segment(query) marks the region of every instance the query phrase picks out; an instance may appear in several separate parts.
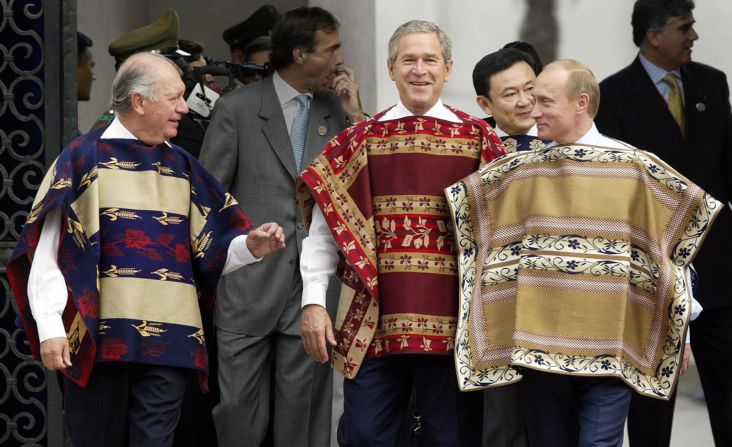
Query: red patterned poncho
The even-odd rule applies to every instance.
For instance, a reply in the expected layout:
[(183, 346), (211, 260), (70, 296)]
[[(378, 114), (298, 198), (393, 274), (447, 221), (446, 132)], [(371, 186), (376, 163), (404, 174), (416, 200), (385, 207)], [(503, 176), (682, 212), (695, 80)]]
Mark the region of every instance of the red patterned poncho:
[(451, 108), (462, 122), (452, 122), (429, 117), (414, 116), (393, 120), (378, 121), (383, 113), (347, 129), (331, 141), (324, 151), (299, 177), (308, 188), (301, 187), (300, 192), (307, 208), (317, 202), (345, 261), (336, 327), (337, 344), (333, 354), (334, 367), (349, 378), (355, 377), (365, 356), (380, 356), (392, 354), (434, 354), (453, 355), (458, 301), (457, 267), (452, 227), (443, 189), (505, 152), (499, 138), (483, 121)]

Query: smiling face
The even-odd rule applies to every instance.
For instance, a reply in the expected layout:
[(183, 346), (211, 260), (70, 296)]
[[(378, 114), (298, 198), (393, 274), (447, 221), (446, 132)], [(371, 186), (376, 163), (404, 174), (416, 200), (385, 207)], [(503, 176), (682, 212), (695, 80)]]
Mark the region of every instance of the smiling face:
[(646, 44), (644, 54), (655, 64), (669, 71), (676, 69), (685, 64), (691, 62), (691, 56), (693, 44), (699, 37), (693, 27), (695, 21), (693, 15), (683, 16), (672, 17), (667, 24), (662, 30), (648, 30)]
[(449, 78), (452, 66), (452, 61), (445, 61), (439, 39), (435, 33), (407, 33), (400, 38), (396, 55), (394, 62), (388, 61), (389, 76), (396, 83), (401, 101), (409, 111), (416, 115), (423, 115), (440, 99), (444, 84)]
[(133, 107), (137, 117), (136, 121), (137, 125), (130, 129), (137, 138), (149, 145), (158, 145), (176, 136), (179, 122), (183, 114), (188, 113), (188, 107), (184, 99), (185, 87), (179, 75), (173, 66), (163, 61), (154, 61), (154, 68), (156, 72), (156, 81), (155, 98), (148, 98), (133, 92)]
[(559, 67), (549, 65), (537, 78), (533, 92), (536, 102), (531, 116), (535, 119), (539, 138), (546, 140), (553, 140), (560, 144), (567, 144), (576, 142), (577, 132), (576, 119), (578, 104), (577, 98), (569, 98), (566, 88), (569, 72)]
[(509, 135), (525, 135), (535, 122), (531, 115), (535, 101), (532, 93), (536, 77), (532, 68), (525, 61), (519, 61), (508, 68), (495, 74), (490, 77), (490, 89), (488, 96), (479, 95), (477, 101), (483, 110), (494, 118), (498, 127)]

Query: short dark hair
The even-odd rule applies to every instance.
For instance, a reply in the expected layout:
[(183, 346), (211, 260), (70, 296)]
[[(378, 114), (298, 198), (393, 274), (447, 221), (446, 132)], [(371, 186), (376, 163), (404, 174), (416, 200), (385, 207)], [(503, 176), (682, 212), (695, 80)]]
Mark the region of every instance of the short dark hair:
[(531, 44), (527, 42), (521, 41), (514, 41), (506, 44), (503, 48), (506, 49), (511, 48), (516, 49), (523, 52), (527, 54), (533, 62), (525, 61), (530, 65), (534, 71), (535, 75), (539, 75), (543, 69), (543, 64), (539, 54), (535, 47)]
[(261, 51), (272, 51), (272, 45), (271, 40), (269, 36), (259, 36), (251, 41), (244, 49), (244, 60), (247, 61), (250, 55)]
[(490, 78), (494, 75), (511, 67), (518, 62), (525, 62), (534, 70), (534, 60), (530, 55), (523, 51), (513, 48), (503, 48), (484, 57), (475, 65), (472, 75), (474, 87), (477, 95), (482, 95), (489, 98), (490, 86)]
[(83, 33), (77, 31), (77, 64), (82, 63), (82, 58), (87, 49), (93, 46), (93, 42), (91, 38)]
[(633, 41), (636, 46), (641, 47), (649, 30), (656, 29), (661, 29), (665, 27), (671, 18), (690, 15), (695, 6), (693, 0), (637, 0), (634, 5), (631, 22), (633, 33)]
[(300, 7), (287, 12), (279, 18), (272, 29), (271, 36), (272, 53), (270, 60), (272, 66), (275, 70), (289, 67), (294, 61), (292, 52), (296, 48), (301, 48), (310, 53), (315, 49), (317, 31), (332, 32), (338, 29), (339, 23), (331, 13), (321, 7)]

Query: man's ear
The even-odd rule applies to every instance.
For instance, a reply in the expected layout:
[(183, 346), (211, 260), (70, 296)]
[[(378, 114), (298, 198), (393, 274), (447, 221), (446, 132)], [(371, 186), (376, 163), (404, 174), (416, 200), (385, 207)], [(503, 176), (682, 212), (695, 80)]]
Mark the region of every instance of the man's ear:
[(390, 61), (392, 60), (387, 59), (387, 67), (389, 74), (390, 79), (393, 81), (395, 80), (394, 71), (393, 73), (394, 68), (394, 64)]
[(452, 71), (453, 62), (454, 61), (450, 60), (448, 61), (447, 61), (445, 66), (446, 68), (445, 82), (448, 82)]
[(586, 113), (587, 113), (590, 101), (590, 96), (586, 93), (580, 93), (577, 98), (577, 114)]
[(660, 44), (660, 41), (662, 37), (662, 31), (656, 30), (649, 30), (646, 34), (645, 41), (645, 45), (649, 46), (652, 48), (658, 48)]
[(130, 99), (131, 107), (134, 112), (140, 115), (144, 115), (145, 113), (143, 103), (146, 99), (139, 93), (136, 92), (131, 94)]
[(303, 62), (305, 57), (305, 52), (301, 49), (303, 48), (294, 48), (292, 51), (294, 63), (301, 63)]
[(487, 115), (491, 116), (493, 115), (491, 106), (490, 101), (486, 96), (482, 95), (478, 95), (476, 98), (476, 102), (479, 106)]

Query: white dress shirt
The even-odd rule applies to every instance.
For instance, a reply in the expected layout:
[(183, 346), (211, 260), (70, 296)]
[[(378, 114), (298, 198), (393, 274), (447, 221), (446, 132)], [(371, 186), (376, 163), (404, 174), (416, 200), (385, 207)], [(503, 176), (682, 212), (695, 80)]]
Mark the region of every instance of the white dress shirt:
[(683, 81), (680, 68), (675, 69), (671, 71), (668, 71), (652, 63), (640, 52), (638, 56), (642, 66), (651, 79), (658, 92), (662, 95), (665, 101), (668, 102), (671, 87), (663, 79), (669, 74), (675, 76), (677, 80), (682, 98), (683, 102), (684, 96)]
[[(67, 302), (67, 287), (57, 261), (59, 239), (61, 228), (61, 212), (60, 208), (55, 208), (46, 215), (39, 241), (30, 270), (28, 282), (28, 299), (33, 317), (36, 322), (40, 342), (53, 338), (66, 336), (61, 316)], [(234, 238), (228, 247), (226, 263), (222, 274), (226, 274), (248, 264), (258, 261), (251, 253), (246, 245), (246, 235), (241, 235)], [(122, 124), (116, 117), (99, 139), (137, 139)]]
[[(298, 111), (299, 104), (295, 98), (301, 94), (300, 92), (291, 86), (275, 71), (272, 77), (274, 88), (282, 109), (289, 136), (291, 133), (292, 127)], [(308, 95), (312, 101), (312, 93), (306, 93), (307, 97)]]
[[(325, 307), (326, 299), (326, 292), (330, 277), (335, 273), (338, 263), (338, 248), (333, 238), (320, 208), (316, 205), (313, 209), (312, 221), (308, 235), (303, 241), (300, 266), (303, 283), (302, 306), (316, 304)], [(457, 123), (462, 121), (454, 113), (445, 107), (440, 99), (424, 116), (435, 118)], [(378, 121), (384, 121), (398, 119), (414, 115), (399, 101), (396, 105), (387, 111)]]

